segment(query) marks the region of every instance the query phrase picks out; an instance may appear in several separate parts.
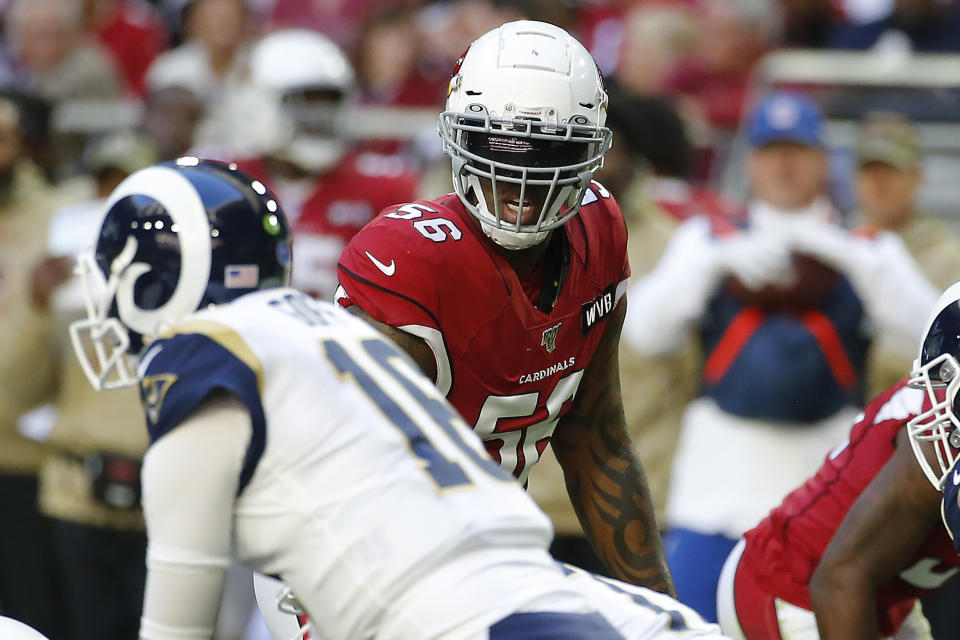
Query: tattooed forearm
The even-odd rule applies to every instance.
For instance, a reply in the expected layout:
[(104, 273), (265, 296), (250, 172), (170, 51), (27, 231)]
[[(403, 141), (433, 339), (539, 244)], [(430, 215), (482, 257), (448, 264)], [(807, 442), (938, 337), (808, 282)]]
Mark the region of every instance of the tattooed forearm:
[(675, 595), (666, 563), (649, 493), (641, 466), (633, 454), (625, 426), (618, 384), (599, 389), (598, 397), (582, 399), (578, 407), (564, 418), (554, 435), (552, 445), (563, 469), (569, 494), (583, 529), (598, 555), (615, 576), (626, 581)]

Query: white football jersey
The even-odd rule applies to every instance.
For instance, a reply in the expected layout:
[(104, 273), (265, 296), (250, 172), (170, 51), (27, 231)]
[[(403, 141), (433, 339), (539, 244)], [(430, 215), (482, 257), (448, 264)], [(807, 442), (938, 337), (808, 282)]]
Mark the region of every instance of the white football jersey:
[(487, 457), (481, 442), (407, 356), (370, 326), (342, 310), (287, 288), (257, 292), (193, 315), (147, 349), (141, 360), (142, 391), (152, 443), (177, 426), (213, 391), (224, 388), (246, 405), (253, 425), (234, 509), (235, 552), (242, 563), (261, 573), (281, 576), (309, 613), (319, 635), (325, 639), (484, 638), (487, 627), (513, 612), (564, 611), (577, 613), (593, 611), (546, 552), (552, 533), (549, 521), (517, 483)]

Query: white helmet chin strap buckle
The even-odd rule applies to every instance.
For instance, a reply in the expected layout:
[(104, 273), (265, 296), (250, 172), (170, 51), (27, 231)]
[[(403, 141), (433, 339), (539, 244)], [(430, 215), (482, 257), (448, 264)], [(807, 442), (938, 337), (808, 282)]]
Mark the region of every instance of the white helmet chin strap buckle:
[(111, 265), (110, 281), (105, 282), (92, 253), (83, 254), (79, 259), (75, 272), (82, 279), (87, 317), (73, 322), (69, 327), (71, 342), (82, 369), (93, 387), (98, 391), (138, 385), (138, 379), (127, 352), (130, 344), (129, 333), (119, 319), (107, 316), (116, 292), (121, 275), (136, 254), (137, 244), (135, 239), (130, 235), (124, 248)]

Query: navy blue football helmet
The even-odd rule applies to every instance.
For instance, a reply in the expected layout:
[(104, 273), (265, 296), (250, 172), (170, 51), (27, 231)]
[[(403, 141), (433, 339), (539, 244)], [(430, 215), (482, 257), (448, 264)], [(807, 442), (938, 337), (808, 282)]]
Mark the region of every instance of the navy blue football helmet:
[(927, 477), (936, 488), (942, 490), (948, 474), (960, 455), (960, 283), (956, 283), (946, 290), (935, 307), (922, 337), (918, 356), (914, 363), (909, 386), (923, 389), (927, 396), (924, 410), (908, 423), (907, 430), (913, 450)]
[(229, 301), (254, 290), (285, 286), (289, 284), (291, 254), (289, 226), (276, 198), (261, 183), (236, 170), (234, 166), (188, 157), (147, 167), (130, 175), (110, 194), (95, 251), (80, 258), (77, 270), (85, 282), (87, 318), (73, 323), (70, 328), (74, 348), (88, 378), (96, 389), (115, 388), (136, 384), (136, 376), (125, 355), (140, 352), (144, 341), (170, 328), (198, 309)]

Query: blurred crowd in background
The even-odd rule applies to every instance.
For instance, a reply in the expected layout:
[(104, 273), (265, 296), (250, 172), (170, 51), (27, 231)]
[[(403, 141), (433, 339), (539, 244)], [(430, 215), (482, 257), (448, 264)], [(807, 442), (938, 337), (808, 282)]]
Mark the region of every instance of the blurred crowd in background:
[[(95, 396), (70, 352), (66, 325), (83, 311), (83, 293), (70, 277), (75, 256), (94, 242), (104, 199), (122, 179), (142, 166), (188, 154), (234, 162), (276, 191), (295, 228), (294, 283), (322, 298), (333, 296), (336, 258), (351, 235), (386, 205), (451, 191), (449, 167), (435, 129), (455, 62), (474, 38), (506, 21), (525, 18), (560, 24), (589, 47), (606, 79), (614, 144), (599, 179), (618, 199), (628, 221), (634, 280), (654, 271), (676, 228), (695, 215), (736, 227), (748, 219), (748, 201), (799, 190), (799, 201), (778, 204), (786, 210), (823, 202), (837, 227), (869, 226), (896, 232), (927, 279), (939, 290), (960, 278), (960, 242), (954, 238), (960, 146), (960, 59), (937, 57), (960, 53), (960, 3), (947, 0), (44, 0), (0, 0), (0, 532), (0, 612), (27, 621), (54, 639), (135, 638), (143, 586), (144, 534), (136, 479), (147, 438), (134, 391)], [(621, 351), (625, 401), (638, 455), (646, 466), (662, 526), (671, 526), (667, 504), (672, 465), (686, 405), (704, 385), (698, 345), (687, 341), (655, 344), (637, 329)], [(749, 135), (761, 116), (748, 117), (766, 93), (784, 88), (812, 99), (824, 113), (804, 121), (807, 105), (792, 98), (781, 111), (817, 136), (790, 143), (814, 150), (812, 155), (764, 162), (758, 150), (769, 142)], [(546, 461), (535, 470), (530, 489), (555, 519), (559, 549), (582, 561), (582, 538), (557, 471)], [(852, 383), (862, 396), (909, 372), (911, 354), (893, 347), (873, 349)], [(775, 486), (781, 494), (759, 496), (746, 521), (702, 532), (733, 540), (820, 463), (822, 446)], [(221, 638), (242, 637), (253, 602), (241, 585), (225, 607)], [(727, 557), (725, 542), (707, 563)], [(325, 42), (312, 41), (304, 31), (325, 35)]]

